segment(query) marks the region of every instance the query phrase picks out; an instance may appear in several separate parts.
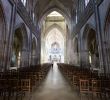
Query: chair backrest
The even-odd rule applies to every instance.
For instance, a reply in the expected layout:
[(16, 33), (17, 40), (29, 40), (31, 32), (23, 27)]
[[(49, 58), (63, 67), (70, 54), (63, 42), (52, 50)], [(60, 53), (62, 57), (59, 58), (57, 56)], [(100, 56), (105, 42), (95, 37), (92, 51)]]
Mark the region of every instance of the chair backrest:
[(73, 84), (77, 86), (78, 84), (79, 86), (79, 80), (77, 79), (79, 79), (77, 75), (73, 75)]
[(87, 79), (81, 79), (79, 80), (80, 82), (80, 92), (88, 92), (89, 90), (89, 80)]
[(7, 79), (0, 79), (0, 88), (4, 88), (8, 86), (8, 84), (6, 83), (8, 83)]
[(21, 79), (21, 85), (20, 83), (21, 89), (22, 91), (26, 91), (31, 92), (31, 80), (29, 79)]
[(19, 91), (19, 86), (20, 88), (19, 84), (19, 80), (17, 79), (10, 79), (6, 80), (8, 81), (8, 88), (15, 91)]
[(95, 79), (93, 80), (92, 81), (92, 92), (100, 92), (101, 90), (101, 80)]

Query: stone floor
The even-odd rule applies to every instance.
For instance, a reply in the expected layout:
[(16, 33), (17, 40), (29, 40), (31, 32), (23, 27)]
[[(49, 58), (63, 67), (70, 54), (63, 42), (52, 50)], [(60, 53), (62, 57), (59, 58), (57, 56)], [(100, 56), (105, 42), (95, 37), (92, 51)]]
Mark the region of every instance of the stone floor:
[[(51, 70), (49, 72), (47, 77), (42, 84), (42, 85), (37, 88), (31, 95), (30, 97), (29, 95), (23, 99), (24, 100), (81, 100), (80, 97), (79, 93), (75, 90), (71, 88), (71, 87), (67, 82), (58, 69), (58, 67), (55, 63), (52, 69), (51, 67)], [(83, 96), (82, 100), (88, 100), (87, 96)], [(91, 100), (91, 97), (88, 99)], [(95, 99), (93, 100), (97, 100), (99, 99)], [(103, 100), (105, 100), (104, 98)]]

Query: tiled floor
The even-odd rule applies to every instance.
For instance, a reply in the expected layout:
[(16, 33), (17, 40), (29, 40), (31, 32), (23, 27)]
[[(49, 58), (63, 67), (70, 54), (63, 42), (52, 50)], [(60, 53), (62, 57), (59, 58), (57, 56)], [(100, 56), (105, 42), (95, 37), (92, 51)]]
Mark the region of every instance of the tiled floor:
[[(49, 72), (47, 77), (40, 87), (37, 88), (31, 95), (31, 97), (25, 97), (24, 100), (80, 100), (80, 94), (79, 96), (78, 92), (74, 91), (66, 81), (58, 69), (58, 67), (55, 63), (52, 69), (51, 67), (51, 70)], [(88, 100), (87, 96), (83, 96), (87, 98), (83, 98), (83, 100)], [(96, 100), (98, 100), (97, 98)]]

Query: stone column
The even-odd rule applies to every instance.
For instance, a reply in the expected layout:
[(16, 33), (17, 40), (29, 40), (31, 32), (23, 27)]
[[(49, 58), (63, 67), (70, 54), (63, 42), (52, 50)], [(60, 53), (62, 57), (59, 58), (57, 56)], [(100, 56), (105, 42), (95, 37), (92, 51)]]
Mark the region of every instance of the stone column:
[(37, 40), (38, 40), (37, 49), (37, 57), (38, 59), (37, 64), (40, 64), (41, 62), (41, 31), (38, 27), (38, 32), (39, 36)]
[(7, 42), (6, 51), (5, 65), (5, 69), (4, 67), (5, 70), (9, 68), (10, 66), (11, 55), (12, 51), (11, 53), (12, 49), (12, 43), (14, 31), (14, 27), (15, 23), (16, 15), (17, 10), (16, 9), (17, 5), (12, 1), (9, 2), (12, 4), (12, 10), (10, 22), (10, 26), (8, 38)]
[(29, 42), (29, 67), (31, 65), (32, 55), (32, 33), (30, 31)]
[(96, 26), (96, 32), (97, 42), (99, 46), (98, 49), (100, 62), (100, 70), (101, 72), (105, 72), (104, 61), (105, 63), (104, 59), (103, 55), (104, 55), (102, 42), (102, 38), (101, 31), (100, 20), (99, 11), (97, 3), (97, 0), (93, 0), (94, 11), (95, 15), (95, 20), (96, 24), (95, 22)]
[(28, 67), (29, 65), (29, 58), (28, 60), (29, 55), (29, 51), (25, 49), (24, 48), (21, 52), (21, 62), (20, 60), (21, 64), (20, 62), (21, 67)]
[(33, 55), (32, 58), (31, 64), (32, 66), (37, 65), (37, 60), (38, 60), (36, 55)]

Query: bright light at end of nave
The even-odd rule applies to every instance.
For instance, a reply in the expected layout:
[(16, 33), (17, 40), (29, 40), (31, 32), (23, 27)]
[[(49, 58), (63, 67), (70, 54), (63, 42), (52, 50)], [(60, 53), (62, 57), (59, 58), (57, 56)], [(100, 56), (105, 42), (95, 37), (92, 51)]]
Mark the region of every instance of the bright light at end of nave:
[(63, 16), (61, 14), (56, 11), (51, 12), (48, 16), (48, 17), (57, 16)]

